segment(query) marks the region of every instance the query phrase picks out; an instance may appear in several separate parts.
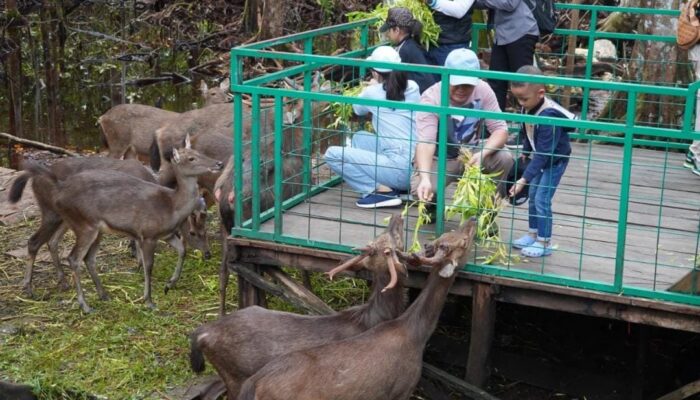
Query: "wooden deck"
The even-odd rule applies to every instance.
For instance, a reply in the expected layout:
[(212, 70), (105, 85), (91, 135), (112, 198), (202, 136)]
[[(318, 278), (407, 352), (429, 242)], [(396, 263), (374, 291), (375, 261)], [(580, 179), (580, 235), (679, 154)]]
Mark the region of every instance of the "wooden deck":
[[(684, 154), (640, 149), (634, 150), (627, 230), (624, 275), (624, 286), (663, 291), (692, 269), (693, 258), (698, 250), (698, 231), (700, 223), (700, 179), (682, 166)], [(541, 259), (516, 258), (509, 264), (501, 267), (594, 282), (611, 283), (614, 279), (618, 231), (620, 188), (622, 169), (622, 148), (602, 145), (575, 144), (571, 161), (554, 199), (554, 225), (553, 242), (557, 248), (552, 256)], [(384, 218), (401, 209), (363, 210), (353, 205), (358, 196), (343, 184), (316, 196), (286, 212), (283, 217), (283, 234), (315, 241), (353, 246), (363, 245), (381, 232)], [(527, 231), (527, 205), (516, 207), (507, 206), (500, 213), (499, 222), (502, 240), (507, 244)], [(409, 216), (406, 235), (409, 242), (415, 218)], [(273, 231), (273, 221), (267, 221), (260, 229), (267, 232)], [(423, 243), (432, 236), (429, 231), (423, 237)], [(450, 194), (455, 189), (452, 184), (448, 190)], [(454, 222), (449, 222), (446, 227), (454, 226)], [(434, 230), (434, 224), (425, 228)]]

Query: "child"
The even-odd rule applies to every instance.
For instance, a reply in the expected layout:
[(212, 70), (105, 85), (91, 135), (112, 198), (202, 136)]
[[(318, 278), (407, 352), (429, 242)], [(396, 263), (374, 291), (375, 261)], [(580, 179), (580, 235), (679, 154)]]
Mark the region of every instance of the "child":
[[(375, 134), (362, 131), (356, 132), (352, 138), (352, 145), (348, 147), (330, 146), (323, 157), (334, 172), (342, 176), (348, 185), (363, 195), (355, 204), (361, 208), (375, 208), (400, 206), (402, 202), (400, 195), (410, 189), (411, 162), (414, 154), (416, 126), (412, 111), (398, 108), (390, 108), (353, 104), (353, 112), (359, 116), (372, 115), (372, 124)], [(418, 85), (413, 81), (408, 79), (405, 72), (388, 68), (372, 68), (373, 83), (361, 91), (360, 98), (418, 103), (420, 99)], [(380, 46), (375, 49), (368, 60), (387, 62), (398, 64), (402, 61), (398, 53), (390, 46)]]
[[(385, 34), (387, 38), (392, 44), (398, 52), (403, 63), (418, 64), (429, 64), (425, 56), (425, 51), (417, 41), (421, 40), (422, 26), (421, 22), (415, 19), (409, 9), (400, 7), (389, 8), (387, 19), (384, 24), (380, 27), (379, 31)], [(435, 83), (435, 78), (432, 74), (416, 72), (408, 72), (408, 79), (415, 81), (419, 85), (420, 94)]]
[[(528, 257), (541, 257), (550, 255), (552, 251), (551, 241), (552, 227), (552, 198), (568, 164), (571, 148), (568, 133), (572, 128), (540, 124), (524, 124), (520, 134), (523, 138), (523, 158), (533, 155), (521, 178), (516, 181), (510, 191), (510, 196), (514, 196), (522, 190), (525, 185), (529, 185), (529, 233), (512, 242), (513, 247), (521, 249), (522, 255)], [(544, 84), (536, 83), (511, 82), (511, 90), (524, 112), (533, 115), (550, 117), (575, 119), (573, 114), (545, 95)], [(532, 75), (543, 75), (538, 68), (529, 65), (518, 68), (517, 73)]]

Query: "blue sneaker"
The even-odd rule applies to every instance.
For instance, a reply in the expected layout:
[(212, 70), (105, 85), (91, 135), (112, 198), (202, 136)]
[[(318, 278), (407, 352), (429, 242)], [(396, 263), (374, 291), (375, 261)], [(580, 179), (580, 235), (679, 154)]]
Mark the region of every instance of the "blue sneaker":
[(377, 192), (372, 193), (360, 199), (356, 202), (356, 206), (362, 208), (373, 208), (394, 207), (402, 205), (402, 201), (398, 194), (395, 190), (391, 190), (393, 191), (381, 193)]

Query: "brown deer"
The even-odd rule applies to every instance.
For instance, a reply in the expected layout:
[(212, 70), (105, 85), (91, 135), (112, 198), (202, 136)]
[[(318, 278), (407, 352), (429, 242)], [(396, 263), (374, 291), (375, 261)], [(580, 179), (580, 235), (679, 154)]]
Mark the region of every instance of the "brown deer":
[(403, 276), (407, 273), (397, 258), (397, 252), (403, 249), (403, 218), (399, 215), (393, 215), (384, 233), (361, 250), (361, 254), (350, 259), (328, 273), (330, 277), (344, 270), (365, 268), (373, 273), (372, 292), (367, 303), (331, 315), (310, 316), (270, 310), (255, 306), (242, 309), (198, 328), (191, 335), (191, 367), (198, 373), (204, 369), (204, 356), (215, 368), (226, 384), (230, 398), (234, 398), (242, 382), (270, 361), (285, 353), (336, 341), (356, 335), (382, 322), (395, 318), (401, 314), (405, 307), (405, 295), (403, 289)]
[[(24, 279), (22, 283), (23, 290), (27, 296), (33, 297), (32, 283), (33, 268), (38, 250), (46, 243), (49, 249), (57, 273), (59, 289), (64, 290), (68, 287), (60, 260), (58, 246), (68, 227), (63, 222), (54, 207), (47, 188), (33, 181), (32, 188), (41, 212), (41, 223), (39, 228), (30, 238), (27, 245), (28, 255)], [(64, 180), (70, 176), (83, 171), (94, 170), (115, 170), (138, 178), (151, 183), (156, 183), (155, 177), (137, 160), (122, 160), (100, 157), (86, 157), (61, 159), (48, 167), (58, 180)], [(199, 223), (201, 219), (200, 214), (205, 211), (202, 204), (198, 204), (190, 219), (178, 228), (179, 235), (171, 235), (164, 239), (178, 252), (178, 261), (175, 274), (171, 280), (173, 285), (177, 280), (184, 261), (185, 249), (182, 242), (188, 247), (199, 249), (207, 258), (210, 253), (206, 233), (206, 226)], [(11, 203), (15, 203), (20, 200), (26, 185), (31, 177), (31, 173), (23, 173), (16, 178), (11, 187), (8, 198)]]
[(433, 242), (434, 255), (427, 257), (422, 255), (404, 256), (409, 261), (417, 260), (422, 264), (433, 266), (426, 284), (414, 303), (397, 319), (382, 323), (367, 331), (351, 338), (285, 354), (273, 360), (244, 382), (238, 400), (284, 400), (292, 398), (298, 400), (404, 400), (409, 398), (420, 378), (424, 348), (436, 325), (449, 290), (457, 274), (456, 270), (466, 263), (475, 231), (476, 222), (472, 218), (457, 231), (444, 234)]
[[(113, 107), (100, 117), (97, 122), (101, 129), (103, 142), (108, 149), (108, 156), (114, 158), (125, 158), (128, 154), (133, 154), (143, 161), (149, 161), (150, 149), (156, 130), (179, 118), (183, 114), (145, 105), (137, 104), (122, 104)], [(217, 87), (209, 88), (203, 81), (200, 86), (200, 90), (205, 102), (205, 107), (229, 101), (228, 90), (229, 84), (227, 79)]]
[(144, 300), (148, 307), (155, 308), (151, 296), (151, 274), (156, 241), (167, 236), (191, 214), (199, 199), (196, 180), (199, 175), (219, 170), (223, 167), (222, 163), (202, 155), (188, 146), (184, 150), (173, 152), (173, 161), (178, 187), (174, 190), (115, 171), (85, 171), (71, 176), (61, 182), (47, 169), (34, 164), (27, 169), (38, 183), (45, 186), (53, 202), (53, 207), (76, 235), (76, 243), (67, 259), (73, 272), (80, 306), (84, 312), (92, 311), (85, 300), (80, 282), (79, 263), (85, 259), (87, 267), (95, 283), (100, 297), (105, 298), (106, 294), (94, 269), (94, 262), (102, 231), (109, 231), (123, 234), (136, 240), (140, 261), (144, 268), (145, 283)]

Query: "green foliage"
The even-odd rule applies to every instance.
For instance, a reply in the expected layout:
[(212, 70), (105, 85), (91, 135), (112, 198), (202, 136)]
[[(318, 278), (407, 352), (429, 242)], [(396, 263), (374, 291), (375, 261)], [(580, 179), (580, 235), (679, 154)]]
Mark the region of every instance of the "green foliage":
[[(431, 223), (431, 216), (427, 209), (425, 202), (419, 200), (417, 209), (418, 215), (417, 219), (412, 236), (412, 243), (408, 250), (411, 253), (415, 253), (420, 252), (422, 248), (419, 241), (419, 237), (420, 228), (425, 225)], [(409, 205), (407, 204), (402, 213), (404, 216), (408, 214), (409, 209), (413, 207), (417, 203), (415, 202)]]
[[(338, 129), (343, 126), (349, 126), (353, 113), (352, 104), (340, 102), (334, 102), (329, 105), (335, 117), (335, 119), (327, 127), (333, 129)], [(343, 97), (357, 97), (362, 92), (363, 88), (367, 86), (367, 82), (363, 82), (358, 85), (350, 86), (352, 85), (347, 85), (342, 91)]]
[[(468, 165), (471, 154), (468, 150), (462, 149), (461, 159), (465, 165), (463, 176), (458, 180), (452, 203), (445, 206), (446, 219), (451, 220), (459, 215), (460, 224), (472, 217), (477, 217), (477, 237), (481, 250), (485, 250), (490, 254), (484, 258), (484, 264), (499, 263), (507, 263), (510, 259), (507, 249), (500, 238), (497, 220), (498, 214), (502, 208), (502, 199), (498, 196), (497, 185), (493, 179), (496, 174), (483, 174), (479, 166)], [(411, 207), (418, 203), (418, 217), (414, 229), (412, 243), (410, 247), (411, 252), (420, 251), (421, 247), (418, 240), (418, 234), (423, 225), (430, 223), (431, 221), (424, 202), (415, 202), (405, 208), (403, 212), (405, 216)]]
[(419, 21), (423, 24), (423, 32), (420, 42), (427, 50), (432, 46), (436, 46), (438, 37), (440, 32), (440, 28), (435, 22), (431, 10), (423, 0), (397, 0), (389, 4), (381, 3), (373, 10), (368, 12), (358, 11), (346, 13), (349, 22), (370, 18), (377, 18), (380, 20), (374, 25), (377, 29), (383, 24), (387, 17), (389, 8), (396, 7), (404, 7), (409, 9), (412, 13), (415, 19)]

